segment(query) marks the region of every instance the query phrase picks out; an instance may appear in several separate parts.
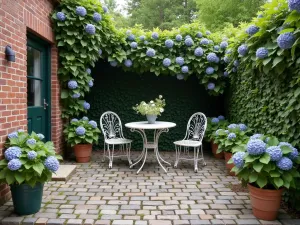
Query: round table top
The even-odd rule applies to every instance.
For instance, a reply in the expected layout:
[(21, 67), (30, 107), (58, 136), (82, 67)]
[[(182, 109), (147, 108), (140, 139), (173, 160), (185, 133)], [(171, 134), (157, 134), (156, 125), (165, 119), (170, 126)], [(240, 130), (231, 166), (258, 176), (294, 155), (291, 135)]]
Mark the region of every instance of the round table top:
[(155, 124), (149, 124), (148, 121), (142, 121), (140, 122), (133, 122), (127, 123), (126, 122), (125, 127), (129, 128), (140, 129), (162, 129), (171, 128), (176, 126), (176, 124), (171, 122), (158, 121), (157, 120)]

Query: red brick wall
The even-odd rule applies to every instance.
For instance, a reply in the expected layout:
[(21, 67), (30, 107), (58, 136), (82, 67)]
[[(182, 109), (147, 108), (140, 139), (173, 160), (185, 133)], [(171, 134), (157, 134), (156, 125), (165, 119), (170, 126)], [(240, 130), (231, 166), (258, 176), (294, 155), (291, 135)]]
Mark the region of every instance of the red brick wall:
[[(54, 44), (54, 36), (52, 30), (50, 16), (56, 1), (52, 0), (0, 0), (0, 158), (3, 158), (3, 145), (6, 139), (7, 134), (18, 129), (27, 129), (27, 99), (26, 58), (27, 40), (26, 36), (27, 32), (33, 33), (51, 44), (51, 83), (52, 101), (51, 106), (52, 140), (55, 144), (57, 152), (61, 152), (62, 148), (62, 139), (61, 141), (62, 128), (61, 113), (59, 103), (60, 95), (58, 77), (57, 78), (58, 59), (57, 50)], [(4, 53), (6, 45), (10, 45), (16, 54), (16, 62), (7, 62)], [(8, 199), (10, 196), (9, 188), (2, 184), (0, 187), (0, 203)]]

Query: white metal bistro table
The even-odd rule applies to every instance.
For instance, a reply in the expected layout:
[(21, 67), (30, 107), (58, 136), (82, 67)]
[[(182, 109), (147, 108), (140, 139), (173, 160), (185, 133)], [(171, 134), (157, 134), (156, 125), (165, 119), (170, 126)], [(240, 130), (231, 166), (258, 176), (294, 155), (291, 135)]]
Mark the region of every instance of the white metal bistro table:
[[(154, 124), (150, 124), (146, 121), (142, 121), (144, 122), (133, 122), (125, 124), (125, 127), (130, 128), (131, 132), (137, 132), (141, 134), (143, 141), (143, 149), (141, 154), (138, 158), (136, 162), (135, 162), (129, 167), (131, 168), (137, 164), (143, 159), (144, 159), (142, 164), (140, 168), (138, 169), (137, 174), (138, 174), (143, 167), (145, 163), (147, 157), (147, 153), (148, 149), (153, 149), (159, 164), (164, 171), (167, 172), (166, 168), (162, 165), (161, 161), (165, 163), (170, 166), (171, 166), (171, 164), (163, 159), (160, 155), (159, 153), (158, 146), (158, 142), (160, 135), (164, 132), (168, 132), (170, 127), (171, 128), (176, 126), (176, 124), (175, 123), (169, 122), (156, 121), (156, 123)], [(145, 130), (154, 130), (153, 142), (149, 142), (146, 135)]]

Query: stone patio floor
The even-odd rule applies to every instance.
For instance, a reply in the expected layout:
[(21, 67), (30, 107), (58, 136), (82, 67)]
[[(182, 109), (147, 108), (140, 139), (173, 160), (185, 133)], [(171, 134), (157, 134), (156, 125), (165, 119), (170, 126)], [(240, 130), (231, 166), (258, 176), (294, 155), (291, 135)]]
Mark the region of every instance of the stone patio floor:
[[(287, 225), (300, 225), (300, 220), (293, 219), (282, 210), (280, 211), (279, 220), (269, 222), (256, 219), (252, 214), (248, 193), (242, 192), (235, 193), (230, 188), (230, 184), (240, 183), (236, 177), (227, 176), (223, 160), (214, 159), (209, 153), (205, 154), (207, 166), (194, 173), (192, 161), (180, 163), (177, 169), (170, 168), (168, 174), (164, 173), (153, 156), (153, 152), (149, 152), (147, 161), (142, 171), (137, 175), (137, 168), (129, 169), (127, 159), (114, 159), (113, 169), (108, 169), (108, 162), (101, 163), (100, 152), (95, 152), (91, 163), (85, 164), (77, 164), (76, 172), (67, 183), (62, 181), (50, 182), (45, 185), (42, 209), (36, 214), (24, 217), (20, 217), (14, 214), (11, 200), (0, 208), (0, 218), (2, 224), (13, 225), (20, 224), (31, 225), (35, 224), (40, 225), (60, 225), (64, 224), (71, 225), (87, 224), (138, 225), (166, 225), (189, 224), (213, 224), (226, 225), (233, 224), (254, 225), (258, 224)], [(170, 162), (174, 162), (174, 152), (162, 152), (162, 156)], [(133, 152), (133, 159), (138, 156), (138, 152)]]

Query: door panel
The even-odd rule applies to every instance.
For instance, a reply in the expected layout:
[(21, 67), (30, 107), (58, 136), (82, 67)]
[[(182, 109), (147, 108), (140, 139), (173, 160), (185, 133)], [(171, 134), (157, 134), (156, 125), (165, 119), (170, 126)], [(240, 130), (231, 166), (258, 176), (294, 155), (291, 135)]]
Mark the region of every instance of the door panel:
[(46, 139), (50, 140), (49, 132), (51, 123), (50, 121), (49, 112), (50, 110), (47, 104), (50, 100), (50, 89), (48, 83), (49, 78), (50, 74), (47, 61), (50, 58), (48, 49), (49, 47), (48, 45), (39, 41), (35, 39), (28, 38), (27, 47), (27, 93), (28, 121), (28, 131), (29, 133), (33, 131), (37, 133), (41, 133), (44, 134)]

